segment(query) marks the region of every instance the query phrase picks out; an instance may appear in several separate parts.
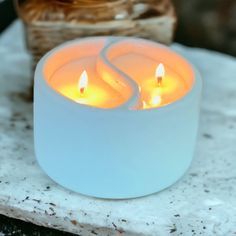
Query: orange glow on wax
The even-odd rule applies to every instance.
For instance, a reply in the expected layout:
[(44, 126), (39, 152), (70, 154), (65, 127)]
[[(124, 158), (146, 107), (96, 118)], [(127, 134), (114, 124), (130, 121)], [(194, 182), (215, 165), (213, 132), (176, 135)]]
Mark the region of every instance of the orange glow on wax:
[[(48, 83), (57, 91), (64, 96), (78, 103), (90, 106), (102, 108), (115, 108), (120, 106), (128, 101), (133, 101), (129, 108), (132, 109), (145, 109), (158, 108), (172, 103), (180, 99), (190, 90), (193, 84), (193, 77), (192, 71), (184, 61), (175, 54), (168, 52), (168, 49), (145, 44), (135, 45), (129, 42), (115, 43), (107, 49), (104, 54), (100, 55), (102, 50), (105, 46), (104, 42), (95, 43), (93, 44), (89, 43), (76, 45), (61, 52), (54, 56), (47, 65), (45, 71)], [(138, 86), (138, 91), (134, 88)], [(134, 95), (134, 99), (129, 99)], [(75, 53), (75, 47), (78, 53)], [(134, 91), (139, 93), (135, 95)], [(130, 82), (132, 79), (134, 83)]]
[(146, 102), (146, 108), (153, 108), (168, 104), (174, 101), (178, 98), (182, 96), (186, 93), (187, 85), (177, 77), (167, 74), (165, 74), (165, 67), (163, 64), (159, 64), (159, 66), (157, 67), (155, 75), (153, 77), (145, 79), (141, 84), (142, 91), (141, 94), (141, 100)]
[[(94, 106), (99, 107), (101, 106), (105, 108), (109, 108), (112, 106), (112, 102), (108, 102), (111, 100), (110, 97), (109, 93), (108, 93), (101, 87), (91, 84), (85, 89), (84, 89), (82, 93), (81, 91), (78, 87), (73, 84), (69, 84), (69, 85), (61, 87), (60, 89), (60, 93), (66, 97), (76, 102), (81, 104)], [(117, 100), (117, 104), (119, 102), (120, 98), (118, 96), (117, 94), (114, 100)]]
[[(96, 56), (90, 56), (81, 58), (77, 58), (73, 50), (70, 55), (76, 57), (75, 59), (59, 67), (48, 80), (51, 86), (62, 95), (67, 98), (74, 101), (74, 102), (88, 106), (97, 107), (106, 109), (113, 108), (119, 106), (125, 102), (130, 95), (132, 90), (127, 86), (127, 90), (115, 88), (111, 86), (104, 80), (102, 75), (97, 71), (96, 66), (97, 60)], [(127, 94), (127, 98), (124, 98), (121, 91), (123, 91)], [(106, 68), (100, 67), (102, 71), (107, 72)], [(113, 75), (112, 78), (116, 78)]]
[[(132, 52), (113, 59), (112, 62), (116, 67), (131, 78), (138, 84), (140, 97), (139, 104), (137, 109), (145, 109), (158, 108), (172, 103), (184, 96), (190, 88), (192, 82), (190, 78), (188, 81), (188, 77), (183, 77), (181, 72), (187, 69), (183, 66), (181, 71), (178, 66), (176, 70), (174, 65), (179, 65), (179, 61), (174, 60), (169, 64), (165, 54), (163, 54), (163, 61), (158, 59), (157, 60), (151, 59), (147, 56)], [(148, 53), (152, 53), (152, 51), (148, 51)]]
[[(76, 102), (81, 104), (94, 106), (97, 107), (109, 108), (115, 105), (112, 104), (120, 104), (124, 101), (123, 100), (120, 94), (110, 88), (105, 84), (102, 83), (102, 80), (94, 79), (95, 75), (91, 72), (89, 73), (88, 74), (86, 70), (83, 70), (83, 71), (80, 75), (78, 80), (78, 76), (76, 82), (76, 77), (73, 83), (71, 82), (63, 83), (59, 88), (60, 93), (66, 97)], [(115, 97), (113, 98), (115, 99), (111, 99), (111, 96)], [(101, 81), (101, 83), (97, 83), (100, 82)], [(91, 82), (90, 80), (91, 77)]]

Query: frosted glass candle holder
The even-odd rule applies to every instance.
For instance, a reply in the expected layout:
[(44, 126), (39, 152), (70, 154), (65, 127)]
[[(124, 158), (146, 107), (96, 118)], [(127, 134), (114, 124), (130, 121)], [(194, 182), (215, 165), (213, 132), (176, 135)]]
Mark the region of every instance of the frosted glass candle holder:
[[(47, 53), (38, 63), (35, 75), (34, 102), (34, 129), (35, 151), (38, 162), (47, 175), (61, 185), (69, 189), (86, 195), (104, 198), (121, 199), (138, 197), (154, 193), (164, 189), (176, 182), (187, 171), (193, 157), (197, 133), (201, 90), (201, 79), (195, 69), (182, 57), (165, 46), (147, 40), (132, 38), (108, 37), (92, 37), (65, 43)], [(176, 93), (168, 99), (174, 99), (170, 102), (164, 98), (165, 104), (145, 110), (140, 100), (142, 96), (141, 82), (150, 77), (154, 68), (160, 61), (164, 64), (171, 75), (182, 80), (186, 87), (186, 91), (177, 96)], [(115, 96), (108, 94), (108, 100), (104, 102), (105, 108), (95, 99), (95, 105), (82, 104), (66, 96), (60, 92), (61, 85), (73, 83), (74, 78), (78, 78), (83, 66), (87, 68), (91, 79), (100, 79), (121, 96), (121, 100), (116, 100)]]

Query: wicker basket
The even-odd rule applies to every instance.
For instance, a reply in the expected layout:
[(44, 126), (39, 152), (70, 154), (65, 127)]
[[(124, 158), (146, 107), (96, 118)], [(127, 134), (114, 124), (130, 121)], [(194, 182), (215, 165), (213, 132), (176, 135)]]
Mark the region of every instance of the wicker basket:
[(149, 38), (166, 44), (171, 43), (176, 20), (173, 7), (169, 0), (113, 0), (109, 1), (105, 0), (25, 0), (17, 0), (16, 5), (19, 15), (24, 22), (25, 28), (27, 45), (33, 56), (33, 61), (32, 65), (34, 70), (36, 64), (41, 57), (43, 55), (52, 48), (65, 41), (80, 37), (99, 35), (118, 35), (135, 36)]

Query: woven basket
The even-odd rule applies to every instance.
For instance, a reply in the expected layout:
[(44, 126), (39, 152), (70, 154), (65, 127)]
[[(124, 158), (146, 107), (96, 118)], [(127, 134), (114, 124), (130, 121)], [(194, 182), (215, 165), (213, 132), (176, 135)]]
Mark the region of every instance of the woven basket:
[(88, 36), (107, 35), (113, 35), (134, 36), (148, 38), (167, 44), (169, 44), (172, 40), (176, 20), (174, 12), (173, 6), (169, 0), (146, 0), (141, 1), (133, 0), (113, 0), (109, 1), (105, 0), (49, 0), (27, 0), (23, 1), (17, 0), (16, 5), (19, 15), (23, 21), (25, 28), (27, 45), (33, 56), (32, 70), (38, 61), (45, 53), (59, 44), (72, 39)]

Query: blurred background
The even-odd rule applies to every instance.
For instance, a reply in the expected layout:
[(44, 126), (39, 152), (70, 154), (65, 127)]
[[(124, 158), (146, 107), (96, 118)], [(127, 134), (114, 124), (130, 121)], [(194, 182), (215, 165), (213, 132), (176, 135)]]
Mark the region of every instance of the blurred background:
[[(175, 37), (175, 41), (190, 46), (208, 48), (236, 56), (236, 0), (173, 0), (178, 20)], [(0, 0), (0, 33), (17, 17), (14, 9), (12, 0)]]
[(180, 42), (187, 45), (207, 48), (227, 53), (236, 56), (236, 0), (174, 0), (175, 5), (178, 17), (178, 24), (176, 34), (176, 41)]

